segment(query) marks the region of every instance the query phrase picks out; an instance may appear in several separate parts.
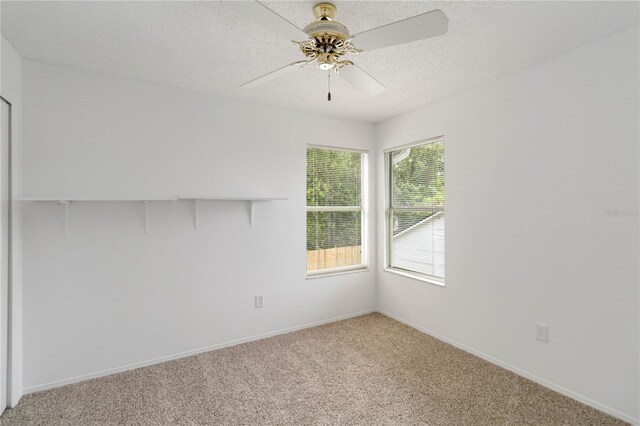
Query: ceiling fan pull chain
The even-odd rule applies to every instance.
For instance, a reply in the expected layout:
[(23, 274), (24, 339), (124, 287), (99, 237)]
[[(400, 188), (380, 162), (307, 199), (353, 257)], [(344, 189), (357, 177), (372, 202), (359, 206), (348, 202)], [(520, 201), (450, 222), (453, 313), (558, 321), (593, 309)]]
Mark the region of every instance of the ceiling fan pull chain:
[(331, 101), (331, 91), (330, 84), (331, 70), (329, 70), (327, 71), (328, 75), (328, 93), (327, 100), (330, 101)]

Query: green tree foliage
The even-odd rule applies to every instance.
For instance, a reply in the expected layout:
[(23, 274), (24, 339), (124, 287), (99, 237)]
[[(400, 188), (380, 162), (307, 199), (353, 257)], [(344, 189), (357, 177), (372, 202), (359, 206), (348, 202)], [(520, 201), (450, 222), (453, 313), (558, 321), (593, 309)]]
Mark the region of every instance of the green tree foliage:
[[(308, 147), (307, 152), (307, 206), (361, 206), (361, 163), (362, 153), (339, 151)], [(361, 240), (360, 212), (309, 212), (307, 216), (307, 250), (313, 250), (336, 247), (359, 245)]]
[[(444, 157), (444, 143), (440, 141), (392, 152), (390, 157), (391, 177), (391, 208), (413, 207), (421, 210), (408, 212), (397, 211), (392, 213), (392, 231), (396, 234), (430, 216), (444, 209), (445, 192)], [(307, 206), (360, 206), (362, 197), (361, 190), (361, 153), (330, 150), (310, 147), (307, 151)], [(312, 250), (357, 245), (361, 245), (361, 216), (359, 212), (325, 212), (307, 213), (307, 249)]]
[[(390, 154), (391, 184), (392, 231), (394, 235), (438, 212), (444, 211), (445, 191), (445, 185), (444, 142), (438, 141), (402, 150), (394, 151)], [(408, 212), (404, 211), (393, 211), (394, 208), (402, 208), (407, 207), (421, 210)]]
[(361, 153), (340, 151), (308, 147), (307, 152), (307, 205), (312, 206), (359, 206), (361, 201)]
[(314, 250), (341, 247), (356, 246), (361, 244), (361, 212), (311, 212), (307, 214), (307, 250)]

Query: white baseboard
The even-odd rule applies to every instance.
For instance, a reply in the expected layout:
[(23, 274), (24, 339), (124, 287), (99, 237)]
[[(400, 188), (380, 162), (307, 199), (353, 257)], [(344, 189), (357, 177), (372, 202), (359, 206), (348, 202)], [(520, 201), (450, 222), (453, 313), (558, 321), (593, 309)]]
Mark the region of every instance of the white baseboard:
[(472, 348), (411, 322), (388, 312), (379, 309), (378, 312), (386, 316), (411, 327), (417, 330), (465, 351), (475, 355), (491, 363), (499, 366), (548, 388), (617, 418), (635, 425), (640, 425), (640, 419), (634, 418), (619, 411), (597, 402), (577, 393), (535, 375), (527, 372), (475, 349)]
[(325, 324), (343, 320), (360, 316), (375, 312), (375, 310), (368, 310), (355, 313), (291, 327), (261, 334), (224, 342), (217, 344), (162, 357), (109, 369), (57, 381), (50, 382), (33, 386), (23, 389), (23, 395), (35, 392), (54, 388), (91, 379), (107, 376), (113, 374), (148, 366), (186, 357), (215, 350), (263, 339)]

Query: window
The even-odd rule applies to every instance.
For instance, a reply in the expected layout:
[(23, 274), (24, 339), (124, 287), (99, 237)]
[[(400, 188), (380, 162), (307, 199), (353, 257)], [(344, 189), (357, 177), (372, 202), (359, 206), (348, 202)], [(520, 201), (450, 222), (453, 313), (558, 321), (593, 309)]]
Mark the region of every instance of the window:
[(443, 285), (445, 276), (445, 163), (445, 148), (443, 138), (437, 138), (407, 147), (388, 151), (385, 156), (387, 175), (386, 200), (387, 204), (386, 219), (386, 269), (430, 282)]
[(310, 146), (307, 149), (307, 272), (309, 276), (351, 270), (365, 267), (363, 236), (364, 232), (363, 185), (366, 169), (365, 154), (361, 152)]

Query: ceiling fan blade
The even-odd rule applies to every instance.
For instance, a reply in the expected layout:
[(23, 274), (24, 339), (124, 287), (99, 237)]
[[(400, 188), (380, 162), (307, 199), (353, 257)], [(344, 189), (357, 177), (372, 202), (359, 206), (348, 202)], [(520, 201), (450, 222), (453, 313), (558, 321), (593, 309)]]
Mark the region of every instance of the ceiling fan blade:
[(293, 71), (302, 67), (308, 63), (307, 61), (299, 61), (284, 66), (261, 76), (257, 78), (241, 84), (240, 88), (252, 88), (276, 79)]
[(352, 65), (344, 67), (340, 70), (338, 75), (357, 89), (368, 95), (374, 95), (380, 93), (384, 90), (384, 86), (356, 65)]
[(239, 14), (263, 26), (277, 34), (291, 41), (296, 40), (306, 40), (310, 37), (299, 28), (261, 3), (253, 0), (245, 1), (237, 1), (223, 1), (222, 4)]
[(367, 51), (434, 37), (445, 34), (448, 28), (448, 19), (444, 13), (440, 10), (434, 10), (429, 12), (369, 30), (361, 33), (354, 36), (354, 45), (359, 49)]

